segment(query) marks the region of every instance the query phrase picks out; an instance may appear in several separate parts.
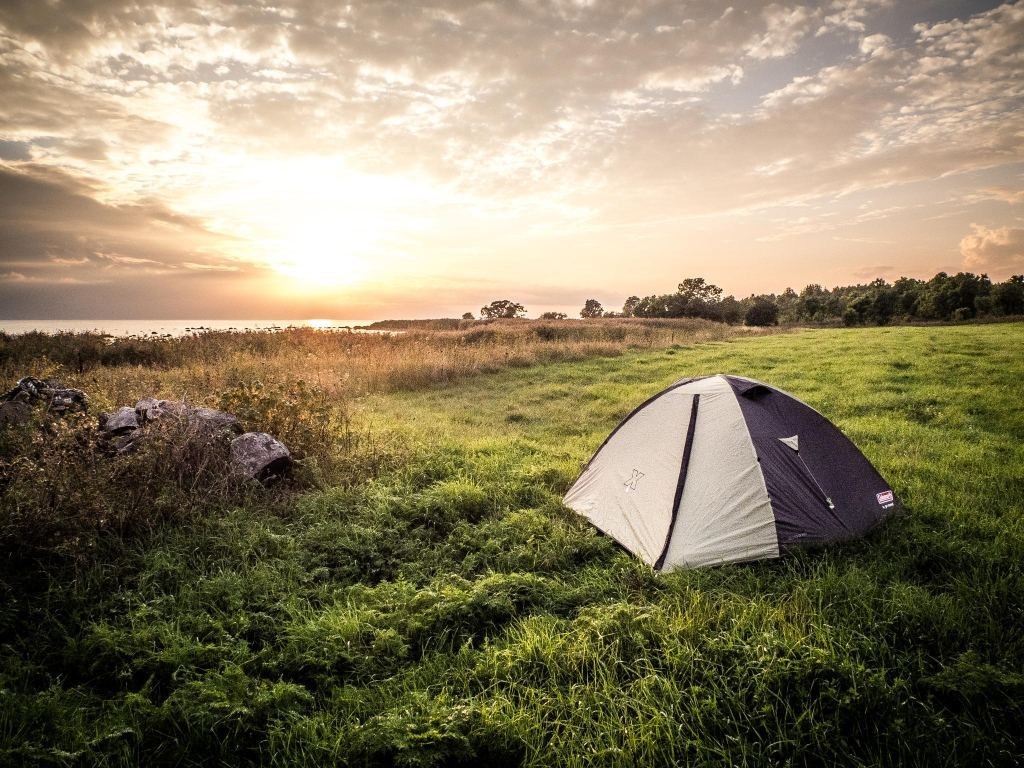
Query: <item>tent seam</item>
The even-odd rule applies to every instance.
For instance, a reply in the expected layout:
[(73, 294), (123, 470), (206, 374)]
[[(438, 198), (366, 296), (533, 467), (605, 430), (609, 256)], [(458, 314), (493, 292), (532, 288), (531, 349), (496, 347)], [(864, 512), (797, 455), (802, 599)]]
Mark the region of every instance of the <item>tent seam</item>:
[(685, 443), (672, 508), (671, 517), (662, 551), (654, 564), (654, 570), (660, 571), (666, 558), (678, 518), (683, 493), (690, 462), (700, 398), (700, 393), (693, 395), (689, 422), (685, 438)]

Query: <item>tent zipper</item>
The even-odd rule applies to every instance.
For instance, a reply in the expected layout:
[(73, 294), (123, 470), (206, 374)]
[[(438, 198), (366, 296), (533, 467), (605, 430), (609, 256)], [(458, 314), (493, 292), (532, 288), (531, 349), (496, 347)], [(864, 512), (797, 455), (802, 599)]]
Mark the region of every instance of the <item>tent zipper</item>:
[(831, 498), (821, 485), (800, 454), (798, 449), (796, 453), (800, 461), (816, 486), (830, 509), (830, 510), (834, 510), (835, 506)]

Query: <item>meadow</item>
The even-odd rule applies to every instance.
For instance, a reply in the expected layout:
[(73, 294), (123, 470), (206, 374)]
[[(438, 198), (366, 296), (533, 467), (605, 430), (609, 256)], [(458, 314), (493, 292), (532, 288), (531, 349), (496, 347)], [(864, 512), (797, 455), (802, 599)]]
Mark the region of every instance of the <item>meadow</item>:
[[(224, 487), (211, 494), (153, 455), (111, 464), (84, 449), (85, 421), (50, 429), (43, 444), (29, 434), (4, 436), (0, 536), (0, 763), (56, 765), (747, 765), (1014, 765), (1024, 761), (1024, 360), (1018, 324), (816, 330), (751, 336), (716, 323), (514, 323), (389, 337), (300, 335), (198, 338), (158, 347), (76, 349), (76, 339), (3, 341), (0, 358), (5, 380), (29, 363), (86, 389), (103, 408), (154, 393), (236, 408), (245, 420), (290, 438), (304, 460), (294, 481), (275, 488)], [(790, 391), (836, 422), (886, 477), (909, 511), (862, 541), (770, 561), (656, 575), (559, 503), (562, 495), (607, 432), (639, 402), (678, 378), (718, 372), (753, 376)], [(95, 492), (80, 487), (97, 475), (107, 482)], [(33, 519), (49, 536), (32, 536)]]

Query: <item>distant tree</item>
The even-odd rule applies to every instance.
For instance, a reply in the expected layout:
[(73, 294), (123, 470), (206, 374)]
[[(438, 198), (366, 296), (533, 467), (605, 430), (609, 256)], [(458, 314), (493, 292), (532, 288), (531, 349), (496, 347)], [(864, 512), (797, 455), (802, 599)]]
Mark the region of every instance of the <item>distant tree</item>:
[[(650, 318), (696, 317), (731, 323), (763, 319), (768, 304), (775, 307), (775, 315), (769, 324), (798, 321), (825, 322), (840, 320), (847, 325), (883, 325), (901, 319), (961, 320), (990, 315), (998, 316), (1024, 314), (1024, 275), (1017, 275), (994, 285), (987, 275), (961, 272), (954, 275), (940, 272), (928, 281), (904, 277), (891, 284), (881, 277), (869, 283), (825, 288), (818, 284), (809, 284), (799, 294), (789, 287), (780, 294), (753, 295), (740, 301), (731, 296), (721, 298), (721, 289), (702, 278), (688, 278), (678, 284), (676, 293), (628, 298), (623, 307), (623, 316)], [(614, 316), (606, 312), (603, 317)]]
[(567, 319), (567, 315), (565, 313), (552, 311), (548, 311), (543, 313), (539, 317), (539, 319), (544, 320), (562, 320)]
[(742, 303), (733, 296), (729, 295), (724, 298), (718, 303), (719, 319), (723, 322), (730, 324), (735, 324), (741, 322), (744, 317), (744, 311)]
[(746, 312), (745, 319), (745, 324), (749, 326), (770, 326), (778, 324), (779, 308), (773, 299), (767, 296), (759, 296), (754, 298)]
[(694, 278), (685, 278), (678, 286), (678, 293), (683, 296), (686, 300), (694, 300), (709, 303), (717, 302), (723, 293), (722, 289), (715, 285), (706, 282), (704, 278), (700, 277)]
[[(987, 275), (983, 274), (979, 276), (972, 273), (958, 273), (952, 277), (944, 272), (940, 272), (925, 284), (919, 304), (919, 314), (926, 319), (948, 320), (955, 316), (959, 319), (974, 317), (977, 312), (976, 300), (980, 297), (986, 297), (991, 294), (992, 285)], [(966, 311), (957, 312), (962, 309)]]
[(869, 316), (871, 321), (877, 325), (887, 325), (897, 312), (899, 297), (896, 291), (884, 280), (880, 278), (872, 282), (871, 305)]
[(470, 312), (467, 312), (462, 315), (462, 319), (465, 320), (473, 320), (475, 319), (474, 315)]
[(678, 286), (677, 293), (668, 297), (666, 301), (668, 316), (673, 317), (700, 317), (710, 319), (720, 319), (720, 314), (718, 306), (723, 290), (717, 286), (709, 283), (702, 277), (685, 278)]
[(996, 314), (1007, 315), (1015, 315), (1024, 314), (1024, 275), (1014, 275), (1004, 282), (994, 285), (992, 290), (993, 310)]
[(861, 293), (848, 297), (846, 306), (843, 312), (842, 318), (844, 325), (849, 326), (864, 325), (868, 320), (872, 305), (872, 298), (865, 293)]
[(815, 321), (823, 319), (826, 314), (829, 291), (818, 284), (808, 284), (800, 293), (796, 305), (796, 319), (801, 320)]
[(603, 307), (599, 301), (595, 299), (587, 299), (584, 306), (580, 312), (580, 318), (600, 318), (604, 313)]
[(900, 277), (893, 285), (893, 289), (896, 295), (896, 312), (903, 317), (912, 317), (918, 315), (918, 306), (925, 283), (924, 281), (912, 278)]
[(798, 294), (791, 287), (787, 287), (781, 294), (774, 298), (774, 302), (779, 310), (778, 320), (782, 322), (793, 322), (797, 320), (797, 310), (799, 302)]
[(526, 308), (520, 304), (507, 299), (493, 301), (488, 305), (481, 308), (480, 313), (482, 318), (491, 319), (523, 317), (526, 313)]
[(671, 295), (667, 294), (665, 295), (653, 295), (647, 296), (639, 300), (634, 308), (634, 316), (638, 317), (657, 318), (669, 317), (668, 304)]

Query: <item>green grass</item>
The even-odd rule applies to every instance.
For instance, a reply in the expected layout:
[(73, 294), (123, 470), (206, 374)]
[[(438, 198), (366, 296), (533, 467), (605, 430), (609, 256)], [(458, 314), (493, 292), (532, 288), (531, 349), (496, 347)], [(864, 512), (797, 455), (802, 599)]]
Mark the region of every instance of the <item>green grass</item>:
[[(183, 526), (168, 524), (142, 539), (106, 541), (100, 566), (29, 573), (5, 568), (0, 586), (0, 763), (71, 765), (656, 765), (701, 764), (1012, 765), (1024, 760), (1024, 358), (1020, 324), (805, 332), (511, 369), (429, 389), (363, 398), (351, 418), (390, 447), (394, 459), (343, 486), (306, 494), (290, 503), (265, 498)], [(604, 436), (635, 404), (681, 376), (729, 371), (766, 380), (797, 395), (836, 421), (890, 481), (910, 512), (862, 541), (769, 562), (656, 575), (560, 505), (561, 495)]]

